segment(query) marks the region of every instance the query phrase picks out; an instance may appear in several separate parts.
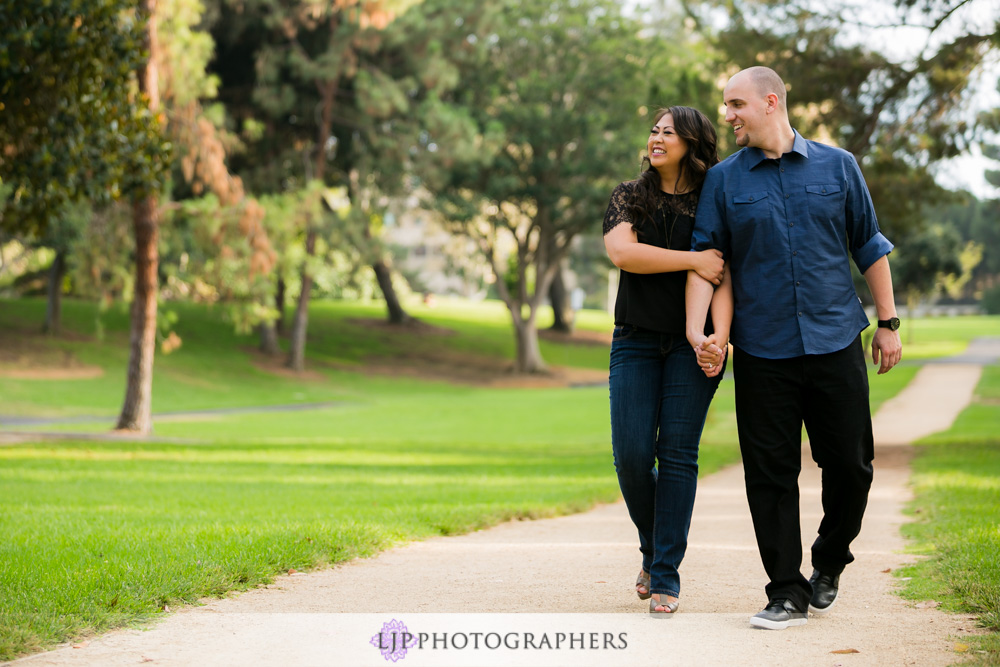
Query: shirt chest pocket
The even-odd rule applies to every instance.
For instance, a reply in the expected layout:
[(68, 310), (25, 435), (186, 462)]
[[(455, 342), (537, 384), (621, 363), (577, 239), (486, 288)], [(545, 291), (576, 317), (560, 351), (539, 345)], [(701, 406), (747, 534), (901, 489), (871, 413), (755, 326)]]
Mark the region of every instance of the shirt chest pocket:
[(757, 229), (765, 228), (771, 217), (769, 200), (767, 191), (754, 191), (734, 194), (731, 199), (728, 214), (730, 230), (733, 241), (737, 246), (751, 239)]
[(805, 185), (806, 199), (809, 213), (814, 219), (834, 222), (838, 220), (843, 220), (845, 215), (845, 193), (840, 184), (814, 184), (816, 185)]

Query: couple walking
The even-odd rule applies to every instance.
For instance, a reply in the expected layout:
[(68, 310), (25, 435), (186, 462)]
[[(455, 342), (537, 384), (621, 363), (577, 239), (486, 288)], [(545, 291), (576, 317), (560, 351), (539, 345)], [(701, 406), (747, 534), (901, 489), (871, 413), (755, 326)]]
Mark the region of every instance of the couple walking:
[[(879, 320), (870, 351), (880, 374), (889, 371), (902, 357), (887, 254), (894, 248), (880, 232), (868, 190), (854, 157), (845, 151), (804, 139), (789, 125), (784, 81), (769, 67), (751, 67), (732, 76), (724, 91), (725, 114), (741, 150), (719, 163), (714, 126), (699, 110), (674, 106), (657, 114), (646, 145), (648, 167), (637, 180), (620, 184), (613, 192), (602, 227), (609, 257), (621, 271), (610, 360), (610, 396), (613, 456), (621, 491), (639, 535), (642, 563), (635, 590), (655, 617), (668, 618), (678, 610), (680, 589), (678, 568), (684, 556), (697, 483), (699, 441), (709, 405), (726, 368), (730, 337), (735, 355), (736, 416), (748, 498), (760, 554), (768, 578), (766, 607), (750, 619), (751, 626), (775, 630), (806, 623), (808, 612), (827, 613), (836, 600), (841, 572), (853, 559), (849, 546), (859, 532), (872, 479), (873, 444), (867, 375), (860, 333), (869, 323), (854, 288), (847, 256), (852, 257), (871, 289)], [(824, 516), (811, 550), (812, 578), (803, 577), (798, 485), (803, 422), (807, 430), (813, 457), (822, 470)]]

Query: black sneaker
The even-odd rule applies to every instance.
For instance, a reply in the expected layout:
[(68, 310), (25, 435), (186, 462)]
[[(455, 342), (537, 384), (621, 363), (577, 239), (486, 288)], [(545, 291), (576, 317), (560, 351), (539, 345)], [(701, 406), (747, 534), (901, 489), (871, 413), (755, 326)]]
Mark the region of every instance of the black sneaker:
[(833, 606), (838, 596), (839, 581), (839, 575), (829, 575), (821, 573), (815, 569), (809, 581), (813, 588), (813, 592), (809, 606), (809, 611), (819, 615), (829, 612)]
[(807, 623), (808, 612), (798, 610), (793, 603), (786, 599), (776, 599), (770, 601), (765, 608), (750, 619), (751, 626), (771, 630), (781, 630), (791, 626), (803, 625)]

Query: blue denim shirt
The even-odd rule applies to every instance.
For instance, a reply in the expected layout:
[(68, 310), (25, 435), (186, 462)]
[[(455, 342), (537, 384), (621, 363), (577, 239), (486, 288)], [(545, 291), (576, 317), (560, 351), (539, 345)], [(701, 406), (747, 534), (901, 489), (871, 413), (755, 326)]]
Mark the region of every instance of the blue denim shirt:
[(848, 252), (862, 273), (894, 247), (880, 232), (869, 193), (857, 163), (849, 152), (804, 139), (796, 131), (792, 150), (777, 159), (768, 159), (759, 148), (744, 148), (709, 170), (701, 193), (692, 240), (692, 250), (719, 249), (730, 262), (735, 302), (731, 342), (754, 356), (775, 359), (834, 352), (846, 348), (869, 323), (855, 290), (848, 261)]

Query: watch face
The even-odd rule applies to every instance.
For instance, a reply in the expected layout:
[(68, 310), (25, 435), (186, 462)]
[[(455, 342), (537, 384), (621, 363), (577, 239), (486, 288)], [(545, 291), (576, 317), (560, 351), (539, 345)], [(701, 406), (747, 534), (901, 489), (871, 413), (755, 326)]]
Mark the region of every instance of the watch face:
[(900, 320), (898, 317), (890, 318), (890, 330), (895, 331), (899, 329), (900, 325)]

